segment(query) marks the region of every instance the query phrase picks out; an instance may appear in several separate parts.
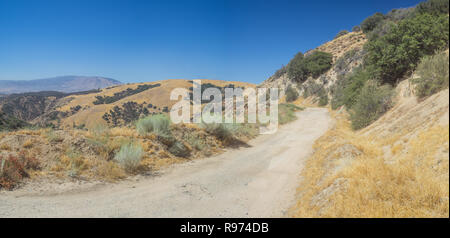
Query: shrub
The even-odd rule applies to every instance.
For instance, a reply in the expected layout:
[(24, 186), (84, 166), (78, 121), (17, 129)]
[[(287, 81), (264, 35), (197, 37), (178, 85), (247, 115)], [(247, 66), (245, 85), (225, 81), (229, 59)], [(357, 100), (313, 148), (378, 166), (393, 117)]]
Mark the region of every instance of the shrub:
[(38, 160), (33, 157), (27, 157), (23, 151), (19, 153), (19, 157), (17, 157), (10, 155), (7, 159), (0, 157), (0, 188), (11, 189), (17, 186), (18, 183), (24, 178), (29, 176), (26, 170), (32, 169), (34, 170), (39, 169), (40, 165)]
[(385, 19), (385, 16), (381, 13), (378, 12), (371, 16), (370, 16), (364, 20), (361, 24), (361, 28), (364, 33), (367, 33), (371, 31), (381, 22)]
[(357, 68), (351, 75), (339, 80), (338, 81), (331, 90), (332, 99), (331, 104), (332, 109), (336, 109), (344, 105), (349, 109), (354, 105), (357, 100), (357, 98), (360, 93), (362, 88), (365, 84), (370, 78), (370, 74), (368, 70), (365, 70), (361, 68)]
[(384, 85), (380, 86), (377, 82), (370, 80), (365, 83), (365, 84), (357, 98), (355, 104), (350, 111), (350, 119), (352, 123), (352, 129), (357, 130), (363, 128), (367, 126), (376, 120), (383, 115), (386, 111), (390, 109), (392, 103), (391, 99), (393, 94), (393, 88), (389, 85)]
[(303, 53), (299, 52), (294, 57), (289, 63), (287, 66), (287, 71), (289, 78), (295, 81), (299, 82), (303, 82), (308, 77), (308, 73), (305, 66), (304, 61), (304, 57)]
[(429, 1), (422, 2), (418, 4), (415, 11), (419, 14), (423, 14), (425, 13), (437, 15), (440, 14), (448, 14), (449, 12), (449, 1), (447, 0), (427, 0)]
[(434, 16), (427, 14), (423, 14), (410, 19), (403, 20), (397, 25), (393, 26), (389, 33), (375, 40), (368, 42), (367, 47), (368, 53), (364, 63), (373, 66), (373, 75), (384, 83), (394, 84), (408, 72), (412, 71), (420, 59), (425, 55), (430, 55), (439, 49), (448, 47), (449, 33), (449, 20), (448, 16)]
[(177, 141), (169, 148), (169, 152), (174, 155), (180, 157), (188, 157), (190, 154), (191, 150), (181, 142)]
[(222, 123), (204, 123), (204, 128), (208, 133), (213, 135), (222, 140), (224, 140), (228, 139), (232, 137), (234, 132), (234, 127), (230, 125), (232, 124)]
[(316, 77), (325, 72), (331, 68), (333, 59), (331, 54), (329, 53), (319, 51), (315, 51), (306, 57), (300, 52), (290, 61), (287, 67), (287, 72), (289, 77), (293, 80), (297, 82), (302, 82), (306, 81), (309, 76)]
[(170, 129), (170, 119), (166, 115), (162, 114), (158, 114), (156, 115), (150, 116), (139, 120), (136, 125), (137, 132), (141, 135), (145, 135), (149, 133), (153, 133), (158, 136), (158, 140), (169, 147), (173, 145), (176, 140), (172, 133)]
[(7, 114), (0, 111), (0, 131), (7, 130), (16, 130), (24, 127), (29, 126), (29, 124), (12, 116), (8, 115)]
[(146, 117), (141, 119), (137, 122), (136, 127), (137, 130), (140, 135), (145, 135), (149, 133), (154, 133), (157, 135), (166, 135), (170, 134), (170, 120), (167, 116), (162, 114), (157, 114), (159, 115), (154, 115)]
[(20, 182), (23, 178), (27, 176), (27, 174), (23, 165), (16, 157), (11, 156), (7, 159), (3, 159), (5, 158), (0, 159), (0, 188), (12, 189), (16, 186), (18, 182)]
[(107, 123), (113, 126), (127, 125), (139, 119), (140, 117), (149, 115), (149, 112), (145, 104), (139, 104), (130, 100), (129, 102), (124, 103), (120, 106), (114, 106), (110, 111), (105, 113), (102, 117)]
[(372, 41), (377, 39), (389, 33), (395, 24), (393, 21), (388, 20), (384, 20), (378, 24), (371, 32), (367, 33), (367, 35), (368, 39)]
[(349, 66), (347, 65), (354, 61), (357, 55), (358, 51), (358, 49), (353, 49), (346, 52), (340, 57), (337, 59), (334, 65), (335, 69), (338, 71), (342, 71), (346, 68)]
[(234, 137), (236, 133), (237, 133), (239, 128), (239, 124), (235, 123), (208, 123), (202, 122), (201, 127), (205, 129), (206, 132), (214, 136), (219, 139), (228, 143), (228, 142), (232, 142), (235, 138)]
[(342, 30), (338, 32), (338, 34), (333, 38), (336, 39), (340, 37), (349, 33), (347, 30)]
[(412, 81), (416, 86), (415, 90), (417, 95), (421, 98), (429, 96), (449, 87), (449, 56), (445, 53), (441, 53), (431, 56), (427, 56), (423, 58), (417, 68), (417, 73), (420, 77)]
[(318, 51), (314, 51), (314, 52), (306, 57), (305, 58), (305, 63), (307, 71), (307, 72), (315, 78), (319, 76), (323, 73), (324, 73), (331, 68), (333, 60), (332, 54), (324, 52)]
[(352, 32), (360, 32), (361, 30), (360, 26), (355, 26), (352, 28)]
[(278, 78), (285, 74), (287, 71), (287, 67), (283, 65), (281, 68), (276, 71), (272, 77), (274, 78)]
[(294, 112), (297, 111), (302, 110), (304, 109), (293, 104), (279, 104), (278, 113), (278, 118), (279, 124), (281, 124), (282, 125), (292, 121), (296, 120), (297, 118)]
[(313, 81), (308, 81), (302, 85), (303, 91), (303, 97), (306, 98), (311, 97), (309, 96), (317, 95), (318, 93), (322, 88), (323, 87), (319, 84)]
[(319, 106), (326, 106), (328, 104), (328, 100), (329, 101), (327, 92), (322, 88), (319, 92), (318, 94), (319, 98)]
[(114, 160), (120, 165), (128, 172), (132, 172), (136, 171), (139, 166), (144, 153), (142, 146), (135, 144), (131, 143), (127, 143), (127, 144), (122, 145), (119, 152), (115, 155)]
[(59, 143), (63, 141), (64, 141), (64, 139), (60, 134), (56, 132), (52, 129), (49, 129), (46, 133), (45, 135), (47, 139), (50, 143)]
[(415, 8), (413, 7), (409, 8), (392, 9), (386, 16), (386, 18), (392, 21), (397, 22), (402, 20), (405, 19), (413, 17), (414, 15)]
[(296, 89), (295, 89), (290, 85), (289, 85), (286, 90), (286, 101), (289, 102), (295, 101), (299, 96), (299, 95)]
[(189, 145), (197, 150), (201, 151), (202, 150), (205, 148), (206, 144), (205, 140), (198, 135), (199, 134), (190, 133), (187, 133), (183, 134), (183, 140), (185, 140)]

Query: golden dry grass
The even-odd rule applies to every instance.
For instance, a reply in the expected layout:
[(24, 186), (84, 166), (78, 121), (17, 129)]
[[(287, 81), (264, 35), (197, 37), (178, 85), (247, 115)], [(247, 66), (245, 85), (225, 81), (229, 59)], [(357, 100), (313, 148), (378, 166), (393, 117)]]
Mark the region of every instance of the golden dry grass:
[(22, 146), (23, 148), (28, 149), (32, 148), (33, 147), (33, 143), (34, 143), (32, 139), (28, 139), (27, 142), (26, 140)]
[[(170, 95), (171, 91), (176, 88), (187, 88), (192, 87), (192, 83), (188, 82), (191, 80), (177, 79), (172, 79), (170, 80), (166, 80), (144, 83), (127, 84), (118, 86), (111, 88), (102, 89), (101, 92), (83, 95), (70, 96), (72, 99), (66, 104), (56, 109), (59, 111), (69, 112), (72, 107), (80, 105), (83, 109), (71, 116), (62, 119), (62, 127), (71, 128), (73, 124), (80, 125), (84, 124), (86, 127), (91, 128), (99, 124), (107, 124), (102, 118), (104, 113), (108, 112), (115, 106), (119, 106), (126, 102), (132, 101), (140, 104), (146, 102), (158, 106), (159, 108), (170, 107), (178, 101), (170, 101)], [(129, 96), (110, 104), (93, 105), (93, 103), (96, 99), (96, 96), (111, 96), (118, 92), (126, 90), (128, 88), (136, 88), (140, 85), (148, 84), (153, 85), (159, 83), (162, 85), (134, 95)], [(255, 87), (255, 85), (249, 83), (229, 81), (201, 79), (203, 83), (211, 83), (215, 85), (223, 87), (229, 84), (234, 84), (235, 86), (248, 87)]]
[(333, 60), (335, 60), (341, 56), (346, 52), (355, 48), (361, 48), (367, 40), (367, 39), (364, 33), (360, 32), (351, 32), (347, 34), (338, 38), (325, 43), (313, 50), (323, 51), (324, 52), (331, 53), (333, 56)]
[[(24, 150), (31, 157), (37, 158), (42, 166), (37, 170), (32, 172), (32, 179), (42, 176), (51, 177), (82, 179), (114, 182), (120, 179), (139, 173), (157, 173), (157, 171), (173, 165), (195, 159), (203, 158), (221, 152), (225, 145), (213, 135), (207, 133), (202, 127), (192, 124), (171, 125), (170, 129), (177, 141), (182, 143), (192, 153), (186, 158), (180, 158), (169, 152), (170, 146), (163, 143), (155, 133), (149, 133), (145, 135), (139, 135), (134, 127), (120, 127), (110, 128), (100, 124), (96, 124), (88, 130), (71, 128), (63, 130), (57, 130), (48, 128), (35, 130), (25, 129), (16, 131), (2, 132), (0, 139), (0, 153), (15, 155)], [(114, 159), (121, 146), (132, 143), (142, 146), (144, 153), (142, 160), (136, 172), (125, 171)], [(250, 131), (243, 129), (236, 135), (241, 141), (253, 137), (247, 133)], [(193, 147), (198, 140), (202, 146)], [(190, 141), (193, 137), (196, 141)]]
[(3, 151), (1, 150), (6, 151), (10, 151), (11, 149), (11, 147), (9, 145), (5, 144), (0, 144), (0, 151)]
[[(308, 161), (302, 173), (303, 179), (298, 189), (298, 202), (290, 211), (290, 216), (295, 217), (449, 217), (449, 178), (448, 155), (449, 127), (437, 125), (426, 130), (421, 130), (416, 136), (405, 142), (399, 134), (383, 141), (364, 136), (350, 130), (349, 123), (343, 115), (334, 114), (337, 119), (336, 126), (315, 142), (315, 152)], [(389, 158), (389, 163), (386, 159), (383, 150), (383, 144), (401, 142), (401, 146), (392, 146), (391, 151), (394, 158)]]

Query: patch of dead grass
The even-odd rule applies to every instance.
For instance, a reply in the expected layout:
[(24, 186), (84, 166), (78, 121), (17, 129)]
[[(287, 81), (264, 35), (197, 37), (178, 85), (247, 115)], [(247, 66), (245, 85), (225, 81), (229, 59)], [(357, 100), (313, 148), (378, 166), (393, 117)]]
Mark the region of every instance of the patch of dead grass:
[[(402, 135), (394, 135), (383, 140), (378, 140), (366, 137), (350, 130), (349, 123), (342, 117), (338, 116), (336, 126), (319, 139), (314, 146), (315, 152), (307, 162), (302, 174), (302, 180), (298, 189), (298, 200), (296, 204), (290, 211), (290, 216), (295, 217), (449, 217), (449, 167), (448, 152), (449, 126), (436, 126), (419, 132), (416, 137), (406, 140), (402, 139)], [(340, 158), (336, 151), (349, 144), (357, 148), (359, 152), (348, 165), (336, 171), (336, 167)], [(391, 148), (395, 158), (388, 163), (381, 149), (383, 145), (397, 142), (398, 145)], [(405, 149), (408, 153), (399, 153)]]

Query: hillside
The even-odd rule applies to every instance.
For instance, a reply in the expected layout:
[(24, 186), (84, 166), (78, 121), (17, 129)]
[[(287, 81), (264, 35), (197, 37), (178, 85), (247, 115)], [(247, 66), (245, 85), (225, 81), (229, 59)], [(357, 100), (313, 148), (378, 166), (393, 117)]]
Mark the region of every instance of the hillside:
[(0, 131), (5, 130), (14, 130), (19, 129), (27, 125), (29, 124), (16, 118), (5, 114), (1, 112), (0, 113)]
[(299, 217), (449, 217), (449, 93), (448, 89), (438, 93), (423, 101), (417, 99), (413, 94), (408, 81), (404, 81), (397, 88), (398, 96), (396, 105), (378, 120), (368, 127), (355, 133), (350, 127), (347, 114), (343, 111), (332, 112), (336, 121), (336, 126), (316, 141), (314, 154), (310, 157), (302, 174), (303, 179), (298, 188), (298, 202), (291, 210), (290, 216)]
[[(367, 41), (365, 34), (361, 32), (351, 32), (336, 39), (334, 39), (312, 50), (305, 54), (306, 55), (310, 54), (315, 51), (320, 51), (329, 53), (332, 55), (333, 63), (330, 69), (319, 77), (316, 78), (310, 77), (303, 83), (299, 83), (291, 79), (285, 70), (278, 74), (276, 73), (261, 84), (262, 87), (280, 88), (280, 97), (285, 96), (285, 92), (288, 87), (291, 86), (297, 90), (301, 96), (309, 89), (307, 87), (313, 88), (312, 90), (318, 91), (320, 87), (329, 88), (335, 84), (337, 80), (352, 72), (353, 69), (359, 66), (362, 62), (362, 56), (364, 53), (363, 46)], [(342, 57), (346, 54), (351, 53), (351, 57)], [(338, 61), (341, 57), (346, 60)]]
[[(71, 127), (74, 125), (84, 125), (87, 127), (92, 127), (100, 124), (107, 125), (107, 121), (103, 117), (112, 110), (120, 111), (125, 114), (134, 113), (136, 116), (135, 120), (139, 118), (140, 114), (156, 114), (166, 112), (178, 101), (170, 101), (170, 95), (171, 91), (176, 88), (184, 88), (188, 89), (192, 87), (192, 81), (180, 79), (157, 81), (149, 83), (143, 83), (129, 84), (111, 87), (103, 89), (99, 92), (82, 95), (73, 95), (60, 99), (60, 105), (49, 111), (39, 118), (34, 121), (36, 122), (49, 121), (49, 115), (59, 114), (59, 124), (63, 127)], [(202, 84), (211, 84), (220, 87), (232, 84), (238, 87), (254, 87), (254, 85), (248, 83), (213, 80), (202, 80)], [(118, 124), (123, 125), (130, 122), (123, 121), (124, 118), (119, 116), (118, 120)], [(110, 97), (104, 102), (99, 102), (98, 97)], [(122, 112), (123, 110), (128, 110), (127, 112)], [(115, 118), (111, 118), (110, 123)]]
[[(152, 114), (167, 113), (173, 104), (178, 101), (170, 101), (170, 92), (176, 88), (184, 88), (189, 89), (193, 86), (191, 80), (174, 79), (145, 83), (128, 84), (111, 86), (100, 90), (94, 90), (71, 93), (64, 93), (51, 91), (47, 91), (31, 93), (11, 94), (0, 98), (0, 111), (6, 114), (39, 126), (44, 126), (51, 125), (61, 127), (70, 128), (75, 126), (82, 127), (92, 127), (99, 125), (119, 126), (129, 124), (137, 119), (141, 116)], [(205, 87), (222, 87), (232, 85), (238, 87), (254, 87), (254, 85), (248, 83), (213, 80), (201, 80)], [(105, 120), (107, 115), (109, 120)]]
[(60, 77), (46, 78), (42, 79), (30, 80), (22, 80), (18, 81), (10, 80), (0, 80), (0, 94), (24, 93), (27, 92), (52, 91), (55, 91), (67, 93), (83, 91), (108, 87), (121, 84), (121, 82), (113, 79), (101, 77), (73, 76), (62, 76)]
[[(449, 217), (449, 211), (449, 62), (448, 1), (430, 0), (415, 7), (391, 12), (387, 14), (377, 13), (369, 17), (360, 24), (367, 39), (361, 50), (348, 51), (336, 59), (328, 71), (316, 79), (310, 78), (292, 87), (303, 93), (295, 102), (300, 105), (316, 105), (327, 106), (335, 120), (335, 126), (315, 142), (314, 152), (306, 162), (305, 168), (300, 172), (301, 180), (298, 186), (296, 203), (291, 209), (289, 216), (298, 217)], [(316, 49), (330, 52), (329, 47), (336, 44), (336, 39)], [(292, 98), (292, 89), (286, 89), (286, 98)], [(336, 74), (336, 69), (343, 69), (343, 74)]]
[[(5, 113), (0, 113), (0, 162), (6, 166), (0, 177), (0, 188), (12, 189), (20, 185), (22, 180), (31, 177), (55, 180), (61, 179), (65, 181), (80, 178), (92, 181), (114, 181), (138, 174), (153, 172), (170, 165), (208, 156), (222, 152), (224, 148), (246, 146), (246, 141), (258, 134), (256, 125), (193, 125), (189, 124), (173, 125), (165, 114), (176, 101), (169, 101), (171, 89), (183, 87), (188, 89), (192, 87), (192, 80), (166, 80), (156, 82), (114, 86), (99, 90), (66, 94), (58, 92), (46, 92), (15, 94), (4, 97), (0, 101), (1, 109), (11, 114), (27, 118), (35, 125), (41, 125), (46, 127), (32, 127), (25, 129), (20, 129), (27, 124)], [(221, 87), (233, 85), (237, 87), (254, 87), (253, 84), (211, 80), (201, 80), (204, 87)], [(126, 153), (137, 153), (142, 163), (134, 164), (130, 170), (129, 160), (135, 156)], [(292, 115), (287, 110), (295, 110), (286, 107), (286, 115)], [(105, 120), (104, 114), (110, 114), (109, 119)], [(296, 117), (289, 116), (288, 121)], [(16, 164), (9, 161), (18, 161)]]

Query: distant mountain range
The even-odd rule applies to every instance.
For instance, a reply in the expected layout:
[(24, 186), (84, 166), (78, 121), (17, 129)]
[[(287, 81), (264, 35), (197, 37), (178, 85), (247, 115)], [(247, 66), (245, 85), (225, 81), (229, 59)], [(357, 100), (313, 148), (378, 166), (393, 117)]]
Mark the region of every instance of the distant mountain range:
[(62, 76), (60, 77), (46, 78), (42, 79), (30, 80), (0, 80), (0, 95), (3, 94), (21, 93), (28, 92), (51, 91), (56, 91), (61, 92), (68, 93), (92, 90), (92, 89), (105, 88), (111, 86), (123, 84), (121, 82), (110, 78), (91, 76)]

